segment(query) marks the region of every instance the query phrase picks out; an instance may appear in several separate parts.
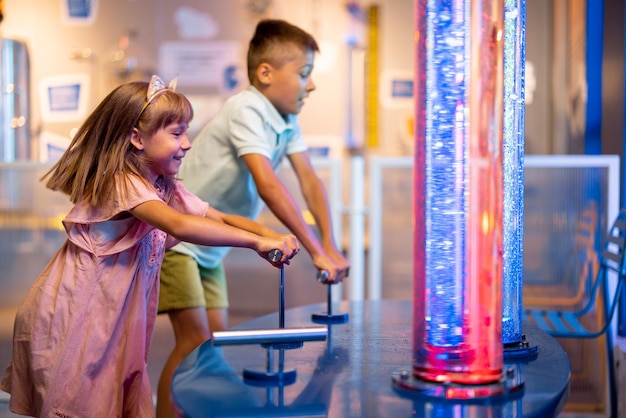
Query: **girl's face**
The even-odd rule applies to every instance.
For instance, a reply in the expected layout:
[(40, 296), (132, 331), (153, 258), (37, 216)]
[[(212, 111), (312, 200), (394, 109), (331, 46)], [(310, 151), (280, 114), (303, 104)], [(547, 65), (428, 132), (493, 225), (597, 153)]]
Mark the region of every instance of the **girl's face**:
[(269, 101), (271, 102), (281, 115), (298, 114), (301, 110), (304, 104), (304, 99), (308, 97), (309, 93), (315, 89), (315, 85), (312, 80), (311, 75), (314, 64), (314, 51), (303, 51), (295, 48), (297, 52), (296, 58), (285, 63), (282, 67), (278, 68), (271, 67), (268, 87), (264, 92)]
[(188, 124), (184, 123), (173, 123), (160, 129), (152, 136), (144, 136), (135, 129), (132, 136), (131, 141), (140, 154), (142, 159), (146, 161), (151, 173), (155, 178), (162, 175), (168, 176), (177, 174), (179, 170), (182, 160), (186, 153), (191, 147), (191, 143), (187, 135)]

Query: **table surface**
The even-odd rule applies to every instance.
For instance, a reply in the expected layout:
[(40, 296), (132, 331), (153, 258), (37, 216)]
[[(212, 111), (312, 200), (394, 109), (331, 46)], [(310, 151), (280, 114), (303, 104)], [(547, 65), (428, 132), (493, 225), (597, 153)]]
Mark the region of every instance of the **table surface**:
[[(565, 351), (552, 337), (529, 323), (523, 323), (523, 332), (531, 346), (538, 346), (537, 354), (532, 358), (505, 361), (505, 369), (513, 368), (524, 383), (522, 396), (491, 402), (469, 403), (416, 396), (397, 391), (392, 383), (392, 375), (396, 372), (412, 370), (412, 301), (405, 300), (359, 301), (333, 304), (333, 313), (346, 313), (350, 316), (345, 324), (328, 325), (328, 338), (324, 341), (308, 341), (298, 348), (272, 351), (272, 364), (275, 371), (284, 352), (284, 370), (296, 378), (294, 382), (254, 381), (243, 378), (243, 371), (266, 372), (269, 364), (268, 349), (260, 344), (217, 346), (207, 341), (187, 356), (175, 373), (172, 389), (175, 401), (188, 417), (327, 417), (331, 418), (487, 416), (498, 417), (549, 417), (558, 415), (567, 399), (570, 374), (570, 365)], [(325, 313), (327, 304), (316, 304), (285, 310), (285, 328), (319, 326), (311, 321), (312, 313)], [(240, 324), (234, 330), (278, 328), (278, 312)]]

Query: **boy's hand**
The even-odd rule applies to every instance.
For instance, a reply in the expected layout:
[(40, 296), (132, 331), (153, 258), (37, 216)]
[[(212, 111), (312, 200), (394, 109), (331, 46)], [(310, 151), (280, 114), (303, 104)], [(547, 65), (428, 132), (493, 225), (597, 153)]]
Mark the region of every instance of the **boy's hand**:
[(319, 254), (313, 258), (313, 262), (318, 271), (323, 272), (328, 272), (327, 276), (323, 274), (324, 280), (320, 280), (321, 283), (328, 284), (338, 283), (348, 276), (349, 270), (349, 263), (340, 252), (334, 250), (329, 252), (324, 252)]
[(350, 263), (345, 257), (345, 256), (334, 248), (328, 251), (327, 251), (339, 267), (342, 272), (342, 278), (344, 279), (348, 277), (350, 268)]

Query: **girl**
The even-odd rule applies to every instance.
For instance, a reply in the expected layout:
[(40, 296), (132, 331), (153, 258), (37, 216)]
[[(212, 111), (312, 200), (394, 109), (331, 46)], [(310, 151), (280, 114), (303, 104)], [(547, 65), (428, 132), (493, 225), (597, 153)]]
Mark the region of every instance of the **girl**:
[(248, 247), (266, 259), (273, 248), (282, 251), (282, 259), (271, 263), (279, 268), (298, 252), (299, 244), (293, 235), (282, 235), (245, 218), (219, 212), (186, 190), (175, 178), (182, 159), (191, 146), (186, 130), (194, 112), (188, 100), (154, 75), (150, 83), (132, 82), (119, 86), (106, 97), (86, 120), (62, 157), (42, 179), (47, 179), (46, 187), (69, 195), (74, 206), (63, 222), (68, 238), (34, 284), (16, 315), (12, 358), (0, 385), (1, 389), (11, 394), (10, 410), (18, 414), (40, 417), (124, 417), (141, 418), (154, 416), (152, 392), (146, 368), (157, 308), (160, 267), (164, 251), (181, 240), (203, 245)]

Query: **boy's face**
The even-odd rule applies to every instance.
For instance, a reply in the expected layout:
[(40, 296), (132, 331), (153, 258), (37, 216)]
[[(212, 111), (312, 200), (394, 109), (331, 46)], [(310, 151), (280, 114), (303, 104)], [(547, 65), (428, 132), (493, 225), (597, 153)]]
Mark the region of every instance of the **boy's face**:
[(265, 86), (263, 93), (278, 111), (281, 115), (285, 116), (289, 114), (298, 114), (304, 104), (304, 100), (315, 87), (311, 77), (311, 73), (314, 65), (314, 52), (309, 50), (304, 51), (294, 47), (293, 59), (289, 60), (280, 68), (276, 68), (268, 64), (261, 64), (267, 66), (264, 82)]

